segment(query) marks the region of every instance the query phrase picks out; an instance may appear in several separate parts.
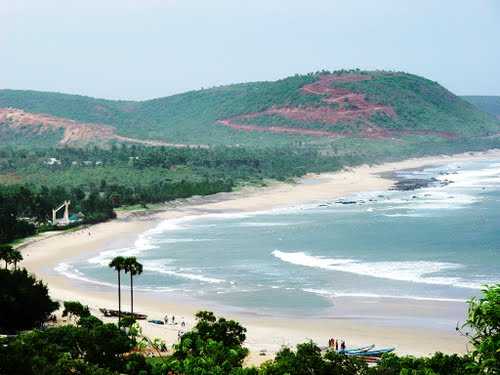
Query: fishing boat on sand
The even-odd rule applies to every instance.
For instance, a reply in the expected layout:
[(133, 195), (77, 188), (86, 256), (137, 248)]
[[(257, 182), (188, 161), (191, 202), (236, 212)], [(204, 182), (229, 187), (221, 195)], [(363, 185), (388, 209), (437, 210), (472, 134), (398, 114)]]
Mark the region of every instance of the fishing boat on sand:
[(374, 348), (376, 346), (373, 344), (371, 345), (365, 346), (363, 347), (346, 349), (344, 350), (340, 350), (340, 352), (345, 353), (361, 353), (366, 352)]
[[(122, 311), (121, 313), (121, 317), (132, 317), (137, 320), (143, 320), (147, 319), (147, 315), (143, 314), (126, 312)], [(120, 313), (119, 312), (118, 310), (108, 309), (104, 308), (100, 308), (99, 311), (106, 317), (118, 317)]]
[(383, 348), (379, 349), (362, 351), (344, 351), (344, 353), (348, 356), (369, 357), (380, 357), (384, 354), (393, 352), (396, 348)]

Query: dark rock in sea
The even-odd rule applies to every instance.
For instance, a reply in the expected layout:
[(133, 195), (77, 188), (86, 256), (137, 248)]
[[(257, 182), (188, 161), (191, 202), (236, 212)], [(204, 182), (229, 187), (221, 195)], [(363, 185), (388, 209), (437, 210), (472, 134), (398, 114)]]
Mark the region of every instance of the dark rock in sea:
[(413, 179), (406, 179), (398, 180), (390, 190), (406, 191), (410, 191), (419, 189), (427, 187), (432, 185), (441, 184), (442, 187), (452, 182), (448, 180), (440, 181), (436, 178), (432, 178), (422, 179), (415, 178)]
[(338, 204), (342, 204), (347, 205), (351, 204), (355, 204), (359, 203), (357, 201), (345, 200), (338, 200), (334, 203)]

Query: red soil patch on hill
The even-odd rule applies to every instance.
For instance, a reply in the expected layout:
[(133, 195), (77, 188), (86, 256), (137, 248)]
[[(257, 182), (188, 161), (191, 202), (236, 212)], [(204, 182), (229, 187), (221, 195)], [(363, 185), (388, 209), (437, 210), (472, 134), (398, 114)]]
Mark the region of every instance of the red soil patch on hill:
[[(332, 106), (316, 107), (307, 106), (301, 107), (286, 106), (282, 107), (272, 107), (262, 112), (252, 113), (218, 121), (219, 124), (240, 130), (249, 131), (262, 131), (319, 136), (336, 137), (352, 135), (352, 132), (335, 129), (337, 123), (347, 124), (362, 121), (363, 127), (358, 134), (363, 137), (376, 138), (383, 138), (391, 136), (388, 131), (377, 126), (370, 121), (370, 117), (376, 113), (383, 113), (390, 117), (397, 116), (391, 107), (367, 102), (363, 94), (351, 92), (345, 89), (333, 87), (335, 82), (350, 82), (372, 79), (367, 75), (348, 74), (350, 75), (324, 75), (316, 82), (304, 86), (300, 89), (306, 95), (323, 95), (322, 101), (326, 104), (335, 104), (337, 108)], [(304, 128), (287, 126), (263, 126), (248, 124), (248, 120), (263, 115), (276, 115), (289, 119), (306, 123), (319, 123), (331, 126), (333, 130), (313, 130)], [(245, 124), (240, 123), (244, 118)]]
[(263, 132), (282, 133), (294, 134), (315, 136), (337, 137), (341, 135), (332, 132), (317, 130), (301, 128), (295, 128), (281, 127), (275, 126), (265, 127), (254, 125), (239, 125), (231, 123), (230, 120), (220, 120), (218, 123), (238, 130)]
[(63, 130), (63, 136), (59, 143), (61, 145), (66, 145), (79, 144), (91, 142), (103, 143), (113, 140), (126, 143), (137, 143), (152, 146), (181, 147), (208, 147), (204, 145), (189, 145), (168, 143), (160, 141), (131, 138), (122, 136), (115, 134), (116, 129), (112, 126), (100, 124), (80, 122), (65, 118), (44, 114), (26, 112), (22, 110), (14, 108), (0, 108), (0, 126), (7, 126), (13, 130), (27, 128), (39, 134), (54, 131)]
[[(322, 95), (322, 100), (326, 105), (322, 107), (303, 106), (299, 107), (286, 106), (280, 107), (272, 107), (264, 111), (237, 116), (229, 119), (218, 120), (218, 124), (238, 130), (296, 134), (315, 136), (339, 137), (356, 135), (367, 138), (387, 138), (412, 134), (430, 134), (447, 138), (454, 138), (454, 134), (442, 132), (430, 132), (392, 131), (379, 127), (370, 120), (374, 114), (379, 113), (392, 118), (397, 116), (392, 107), (367, 101), (364, 94), (352, 92), (346, 89), (335, 87), (335, 83), (362, 81), (372, 79), (370, 75), (352, 74), (345, 75), (323, 75), (316, 82), (302, 86), (301, 91), (306, 95)], [(314, 130), (292, 126), (274, 125), (266, 126), (251, 124), (250, 119), (267, 115), (275, 115), (292, 120), (308, 123), (318, 123), (323, 124), (332, 130)], [(345, 126), (351, 124), (356, 125), (356, 132), (345, 130)], [(335, 125), (340, 123), (344, 124), (344, 130), (336, 129)]]

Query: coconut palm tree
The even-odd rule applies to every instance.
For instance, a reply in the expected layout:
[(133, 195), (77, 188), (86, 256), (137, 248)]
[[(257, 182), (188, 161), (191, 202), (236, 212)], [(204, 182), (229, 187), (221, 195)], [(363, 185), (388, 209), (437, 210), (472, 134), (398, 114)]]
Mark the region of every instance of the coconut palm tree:
[(118, 326), (120, 325), (121, 313), (121, 271), (125, 269), (125, 258), (121, 256), (117, 256), (109, 263), (109, 267), (114, 269), (118, 274)]
[(0, 260), (3, 260), (5, 263), (5, 269), (7, 269), (8, 265), (13, 262), (12, 261), (11, 259), (12, 257), (12, 252), (14, 251), (12, 247), (8, 245), (4, 245), (0, 246)]
[(130, 281), (131, 303), (131, 313), (133, 316), (133, 276), (138, 275), (139, 275), (143, 272), (143, 268), (142, 264), (137, 261), (136, 257), (129, 257), (125, 259), (125, 273), (130, 273)]
[(23, 259), (23, 257), (19, 250), (15, 250), (14, 249), (10, 252), (9, 256), (10, 262), (14, 264), (14, 270), (17, 270), (17, 263), (22, 261)]

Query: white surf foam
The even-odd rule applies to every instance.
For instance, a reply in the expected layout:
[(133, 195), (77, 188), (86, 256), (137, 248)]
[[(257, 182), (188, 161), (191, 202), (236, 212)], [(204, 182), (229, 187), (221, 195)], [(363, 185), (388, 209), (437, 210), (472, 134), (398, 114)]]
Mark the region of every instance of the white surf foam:
[(144, 261), (144, 269), (148, 271), (155, 272), (172, 276), (206, 283), (215, 284), (225, 283), (226, 280), (205, 276), (201, 274), (189, 272), (189, 271), (185, 269), (172, 267), (168, 266), (165, 262), (153, 261)]
[(61, 262), (53, 269), (57, 272), (68, 278), (85, 282), (103, 286), (108, 286), (112, 287), (116, 285), (110, 283), (94, 280), (87, 277), (81, 272), (72, 265), (67, 263)]
[(464, 266), (454, 263), (423, 261), (399, 261), (365, 262), (351, 259), (335, 258), (330, 258), (319, 256), (314, 256), (301, 252), (283, 252), (275, 249), (271, 255), (285, 262), (297, 265), (327, 270), (351, 273), (365, 276), (409, 282), (451, 286), (474, 289), (480, 289), (483, 283), (471, 282), (458, 277), (440, 276), (430, 276), (433, 274), (444, 271), (462, 268)]
[[(110, 287), (115, 288), (118, 286), (115, 284), (101, 281), (93, 279), (87, 277), (73, 265), (64, 262), (59, 264), (53, 269), (57, 272), (68, 278), (92, 284)], [(152, 287), (143, 287), (135, 286), (134, 290), (138, 291), (153, 292), (169, 292), (180, 291), (187, 292), (191, 290), (189, 290), (176, 288), (156, 286)], [(125, 282), (122, 286), (123, 289), (129, 289)]]
[(465, 302), (465, 299), (444, 298), (436, 297), (415, 296), (407, 295), (393, 295), (370, 293), (361, 293), (343, 292), (331, 291), (322, 289), (304, 288), (303, 291), (308, 293), (312, 293), (330, 298), (346, 297), (365, 298), (369, 298), (376, 299), (380, 298), (385, 299), (405, 299), (421, 301), (429, 301), (452, 302)]
[(478, 188), (484, 187), (486, 185), (498, 185), (500, 182), (500, 164), (494, 163), (483, 168), (477, 169), (455, 169), (456, 173), (438, 176), (437, 178), (442, 181), (447, 180), (451, 181), (453, 187)]
[(481, 200), (479, 196), (457, 192), (448, 191), (443, 188), (426, 188), (418, 190), (418, 192), (413, 192), (411, 196), (406, 193), (402, 196), (400, 195), (391, 199), (377, 202), (378, 204), (377, 211), (407, 210), (410, 211), (435, 210), (450, 210), (459, 209), (475, 203)]

